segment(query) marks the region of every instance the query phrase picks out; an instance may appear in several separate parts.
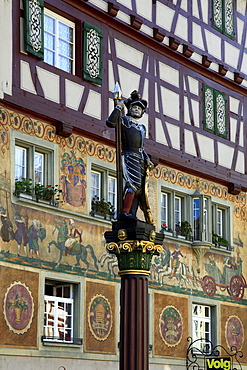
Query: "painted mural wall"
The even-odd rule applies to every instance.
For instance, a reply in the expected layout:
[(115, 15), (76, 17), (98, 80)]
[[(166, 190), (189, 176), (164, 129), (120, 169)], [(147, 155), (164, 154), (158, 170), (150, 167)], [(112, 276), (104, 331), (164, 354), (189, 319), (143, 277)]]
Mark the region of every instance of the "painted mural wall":
[[(38, 293), (37, 289), (39, 273), (44, 270), (89, 278), (85, 290), (85, 310), (88, 314), (85, 319), (85, 352), (116, 354), (116, 332), (114, 320), (116, 313), (116, 287), (120, 281), (116, 257), (106, 252), (104, 232), (112, 227), (109, 221), (99, 219), (90, 215), (91, 199), (88, 183), (91, 162), (95, 159), (100, 160), (106, 165), (115, 163), (115, 150), (105, 145), (74, 134), (65, 139), (56, 135), (53, 126), (20, 114), (2, 107), (0, 111), (0, 154), (2, 163), (0, 177), (0, 261), (4, 266), (0, 266), (1, 276), (1, 300), (5, 308), (1, 316), (4, 332), (0, 345), (24, 346), (36, 348), (37, 344), (34, 339), (37, 326), (37, 315)], [(246, 265), (244, 260), (246, 237), (246, 194), (242, 193), (236, 196), (229, 194), (226, 187), (178, 171), (159, 164), (151, 175), (149, 187), (151, 208), (155, 218), (159, 220), (159, 182), (178, 186), (182, 189), (196, 191), (199, 186), (200, 193), (230, 202), (232, 209), (233, 232), (232, 239), (234, 251), (228, 254), (220, 253), (214, 249), (208, 251), (202, 258), (198, 259), (188, 240), (164, 235), (163, 250), (160, 256), (155, 256), (151, 267), (150, 288), (154, 289), (154, 356), (163, 357), (164, 348), (170, 356), (174, 356), (173, 347), (180, 348), (184, 354), (189, 331), (188, 314), (188, 295), (214, 299), (221, 302), (221, 332), (222, 340), (229, 348), (233, 343), (242, 348), (246, 335), (244, 331), (246, 316), (242, 305), (246, 305)], [(12, 139), (13, 133), (17, 131), (50, 143), (58, 148), (58, 164), (57, 173), (59, 193), (59, 200), (54, 204), (46, 204), (33, 199), (26, 200), (14, 194)], [(94, 322), (95, 308), (99, 302), (108, 315), (103, 333), (94, 332)], [(16, 302), (20, 302), (23, 309), (22, 318), (18, 317)], [(238, 337), (232, 338), (232, 328), (237, 329)], [(167, 336), (166, 331), (171, 328), (171, 336)], [(156, 227), (159, 232), (162, 226), (157, 223)], [(243, 308), (233, 308), (234, 304), (238, 304)], [(173, 293), (180, 295), (175, 300)], [(230, 316), (227, 307), (232, 307)], [(238, 290), (234, 292), (236, 285)]]

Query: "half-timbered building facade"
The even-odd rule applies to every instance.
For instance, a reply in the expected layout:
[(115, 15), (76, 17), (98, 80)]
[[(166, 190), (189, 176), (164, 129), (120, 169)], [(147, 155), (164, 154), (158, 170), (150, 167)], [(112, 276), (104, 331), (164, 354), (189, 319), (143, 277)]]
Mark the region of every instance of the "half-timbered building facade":
[(149, 103), (143, 120), (147, 130), (146, 151), (154, 159), (156, 166), (149, 177), (149, 198), (157, 232), (164, 233), (163, 252), (152, 260), (149, 284), (149, 361), (151, 370), (191, 368), (193, 362), (190, 350), (195, 345), (194, 354), (198, 354), (199, 366), (203, 367), (201, 352), (208, 354), (214, 347), (221, 346), (221, 355), (247, 367), (246, 261), (245, 256), (247, 237), (246, 219), (247, 163), (246, 143), (247, 97), (247, 5), (244, 0), (0, 0), (0, 38), (1, 42), (0, 67), (0, 288), (1, 314), (0, 369), (117, 369), (119, 365), (119, 298), (120, 282), (116, 257), (106, 251), (104, 232), (111, 229), (117, 202), (115, 133), (105, 123), (114, 106), (112, 90), (118, 81), (125, 100), (135, 88)]

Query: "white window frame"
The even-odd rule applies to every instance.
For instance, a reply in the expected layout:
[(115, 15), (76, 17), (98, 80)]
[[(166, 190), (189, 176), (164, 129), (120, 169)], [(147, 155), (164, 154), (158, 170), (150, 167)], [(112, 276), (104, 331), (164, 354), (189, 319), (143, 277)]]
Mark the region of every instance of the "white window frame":
[[(116, 189), (115, 204), (113, 204), (113, 205), (116, 211), (117, 209), (117, 185), (116, 170), (115, 165), (105, 162), (105, 161), (94, 158), (88, 158), (88, 170), (87, 174), (88, 192), (91, 201), (94, 195), (92, 193), (92, 178), (91, 176), (92, 172), (97, 173), (99, 173), (100, 177), (100, 194), (99, 199), (101, 200), (103, 199), (108, 202), (109, 200), (109, 179), (113, 179), (112, 178), (116, 179)], [(91, 202), (88, 202), (88, 213), (92, 212), (91, 211)]]
[(35, 186), (34, 156), (35, 151), (37, 151), (45, 154), (45, 166), (46, 166), (44, 178), (44, 185), (52, 185), (50, 186), (58, 185), (59, 174), (57, 169), (59, 168), (58, 159), (58, 146), (54, 143), (14, 130), (11, 130), (11, 171), (12, 193), (14, 192), (15, 184), (15, 147), (17, 146), (25, 148), (27, 151), (27, 169), (26, 178), (31, 178), (33, 181), (33, 186)]
[[(218, 338), (220, 338), (220, 327), (219, 325), (215, 325), (215, 323), (220, 321), (220, 306), (219, 302), (212, 302), (212, 300), (208, 298), (196, 298), (191, 296), (189, 299), (190, 302), (189, 307), (190, 312), (189, 317), (190, 315), (191, 329), (191, 333), (190, 335), (192, 339), (192, 342), (197, 339), (194, 332), (194, 320), (198, 317), (201, 322), (205, 324), (205, 323), (210, 321), (209, 331), (210, 331), (208, 339), (212, 342), (213, 346), (215, 346), (218, 342)], [(200, 306), (209, 307), (210, 309), (210, 318), (204, 317), (199, 317), (195, 315), (193, 315), (193, 307), (196, 305)], [(200, 338), (202, 338), (201, 336), (198, 341), (193, 346), (193, 352), (199, 354), (200, 354), (200, 350), (196, 351), (196, 348), (199, 348), (200, 342), (201, 344)]]
[(168, 228), (169, 227), (168, 222), (168, 194), (164, 192), (162, 192), (161, 195), (161, 203), (160, 207), (161, 215), (161, 225), (166, 224)]
[[(74, 334), (73, 330), (74, 328), (73, 323), (74, 301), (73, 297), (71, 298), (65, 298), (53, 296), (45, 295), (44, 298), (45, 304), (45, 308), (49, 308), (49, 311), (44, 311), (44, 335), (47, 341), (54, 341), (58, 342), (71, 343), (73, 342)], [(71, 313), (66, 312), (66, 306), (70, 306)], [(70, 339), (66, 340), (66, 334), (70, 331)], [(68, 318), (70, 318), (70, 326), (68, 326), (67, 321)], [(49, 335), (52, 330), (54, 330), (54, 335)], [(51, 309), (54, 320), (50, 317), (51, 315)], [(62, 339), (60, 332), (64, 332)]]
[[(226, 239), (229, 243), (231, 246), (231, 237), (232, 239), (230, 224), (231, 226), (231, 218), (232, 214), (231, 210), (231, 206), (229, 206), (224, 203), (219, 203), (216, 199), (212, 199), (212, 207), (213, 221), (213, 225), (215, 225), (215, 228), (213, 228), (213, 233), (217, 234), (217, 235)], [(218, 219), (219, 212), (221, 215), (221, 226), (220, 224), (221, 231), (221, 235), (218, 231), (219, 224)]]
[[(174, 185), (168, 188), (168, 186), (165, 187), (161, 181), (160, 186), (160, 193), (159, 216), (159, 221), (160, 219), (159, 227), (164, 224), (166, 224), (169, 230), (168, 231), (175, 232), (177, 226), (176, 223), (176, 213), (179, 212), (179, 222), (184, 221), (191, 221), (187, 216), (188, 212), (187, 211), (187, 194), (182, 193), (180, 188)], [(176, 210), (176, 200), (179, 200), (179, 211)], [(164, 207), (164, 198), (166, 203)]]
[[(205, 342), (201, 339), (205, 339), (210, 341), (211, 343), (212, 335), (212, 325), (211, 308), (210, 306), (196, 303), (192, 303), (192, 338), (194, 343), (195, 339), (197, 341), (195, 347), (200, 349), (202, 353), (204, 350), (204, 344)], [(201, 309), (208, 310), (208, 316), (201, 314), (202, 315), (198, 314), (198, 315), (194, 314), (195, 307), (199, 307), (199, 311)]]
[[(59, 44), (59, 36), (58, 29), (59, 23), (61, 23), (71, 28), (72, 28), (73, 37), (72, 50), (72, 58), (68, 58), (66, 55), (66, 58), (72, 60), (72, 70), (70, 71), (65, 71), (72, 74), (75, 74), (75, 23), (61, 16), (56, 13), (49, 10), (45, 8), (44, 11), (44, 17), (47, 16), (55, 20), (55, 32), (53, 35), (55, 38), (55, 45), (54, 50), (51, 50), (51, 51), (55, 53), (54, 62), (54, 66), (52, 63), (51, 65), (63, 70), (59, 65), (59, 57), (60, 53)], [(44, 52), (45, 54), (45, 50), (49, 50), (44, 44)], [(48, 32), (44, 30), (44, 33)], [(46, 61), (48, 64), (51, 64)]]
[[(164, 223), (172, 230), (173, 225), (175, 225), (175, 197), (181, 198), (181, 221), (189, 221), (192, 227), (192, 235), (195, 236), (194, 213), (194, 199), (198, 197), (202, 217), (200, 218), (199, 239), (194, 238), (194, 241), (199, 241), (212, 243), (213, 239), (213, 234), (216, 233), (217, 209), (223, 210), (223, 237), (229, 241), (229, 245), (232, 245), (232, 238), (230, 225), (232, 224), (231, 220), (232, 214), (232, 203), (228, 201), (200, 193), (190, 189), (186, 189), (174, 184), (164, 182), (166, 181), (158, 180), (158, 191), (159, 197), (158, 202), (159, 212), (158, 223), (157, 227), (159, 227)], [(166, 223), (162, 218), (162, 214), (161, 210), (162, 204), (161, 200), (162, 194), (166, 194), (167, 198), (167, 210)], [(231, 253), (230, 249), (225, 249), (223, 246), (222, 251)]]
[[(193, 235), (195, 241), (210, 241), (210, 240), (212, 236), (211, 227), (209, 226), (213, 223), (208, 221), (212, 219), (211, 210), (211, 199), (209, 196), (205, 196), (202, 194), (191, 197), (193, 198), (192, 199), (193, 219), (192, 225)], [(199, 228), (196, 228), (195, 221), (196, 221), (195, 216), (195, 211), (198, 211), (198, 209), (200, 213), (199, 224)], [(195, 208), (195, 200), (198, 199), (199, 201), (199, 208)]]
[[(117, 178), (113, 176), (109, 175), (108, 178), (108, 196), (107, 198), (110, 203), (113, 204), (114, 208), (117, 209)], [(110, 181), (111, 179), (114, 183), (115, 192), (110, 189)]]

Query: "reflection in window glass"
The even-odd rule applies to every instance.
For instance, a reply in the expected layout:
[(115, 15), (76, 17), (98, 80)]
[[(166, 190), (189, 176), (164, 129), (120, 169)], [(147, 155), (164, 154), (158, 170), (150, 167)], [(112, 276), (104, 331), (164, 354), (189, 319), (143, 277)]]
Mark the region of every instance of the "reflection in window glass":
[(44, 180), (44, 154), (36, 152), (35, 153), (34, 158), (34, 162), (35, 180), (35, 184), (43, 184)]
[(101, 174), (99, 172), (93, 171), (91, 173), (91, 199), (95, 196), (96, 196), (100, 198), (100, 186)]
[(200, 198), (194, 198), (193, 201), (193, 217), (194, 235), (194, 239), (196, 240), (200, 240)]
[(17, 146), (15, 146), (15, 179), (20, 180), (27, 177), (26, 164), (27, 154), (27, 150), (24, 148)]
[(167, 204), (168, 197), (166, 193), (161, 193), (161, 224), (166, 224), (168, 227), (167, 211), (168, 213)]

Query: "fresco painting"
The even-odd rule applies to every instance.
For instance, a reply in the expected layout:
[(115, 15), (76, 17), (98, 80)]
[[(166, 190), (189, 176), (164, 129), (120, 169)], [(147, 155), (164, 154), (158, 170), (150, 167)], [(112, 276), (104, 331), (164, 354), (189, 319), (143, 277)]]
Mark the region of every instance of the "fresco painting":
[(62, 156), (61, 165), (60, 169), (62, 173), (60, 180), (62, 185), (62, 189), (63, 201), (66, 202), (75, 207), (84, 206), (86, 202), (86, 182), (85, 178), (86, 174), (85, 166), (84, 162), (82, 158), (76, 158), (74, 150), (69, 153), (71, 154), (65, 153)]
[[(97, 225), (90, 223), (88, 211), (92, 199), (87, 199), (87, 157), (91, 156), (106, 163), (115, 163), (115, 149), (74, 134), (67, 138), (56, 135), (53, 126), (24, 116), (13, 111), (2, 109), (0, 113), (1, 135), (1, 155), (7, 165), (0, 175), (0, 259), (17, 264), (58, 271), (81, 274), (92, 274), (109, 280), (119, 279), (116, 257), (106, 252), (104, 241), (100, 238), (111, 224), (99, 220)], [(154, 257), (151, 267), (150, 284), (164, 290), (174, 286), (179, 291), (196, 291), (208, 296), (220, 295), (224, 299), (230, 299), (239, 300), (244, 299), (246, 285), (245, 276), (247, 271), (242, 271), (242, 256), (244, 252), (244, 246), (242, 240), (247, 232), (246, 225), (246, 194), (241, 193), (235, 196), (229, 193), (226, 187), (205, 180), (201, 180), (194, 176), (174, 170), (166, 166), (158, 165), (150, 175), (151, 194), (155, 194), (158, 180), (188, 189), (197, 190), (204, 194), (224, 200), (232, 203), (234, 212), (234, 252), (229, 255), (219, 254), (213, 250), (205, 254), (199, 266), (192, 248), (180, 238), (170, 244), (164, 238), (163, 251), (159, 257)], [(11, 130), (17, 130), (43, 140), (51, 142), (58, 146), (59, 160), (59, 182), (58, 186), (61, 191), (59, 205), (59, 215), (53, 216), (51, 205), (37, 208), (34, 200), (29, 203), (27, 208), (24, 202), (19, 202), (11, 193), (10, 142)], [(151, 207), (158, 210), (157, 197), (153, 196), (151, 200)]]
[(4, 301), (4, 310), (3, 312), (6, 323), (11, 331), (16, 334), (24, 334), (30, 328), (32, 321), (34, 310), (34, 306), (32, 294), (29, 288), (26, 284), (19, 281), (16, 281), (10, 285), (6, 291)]
[(243, 345), (244, 339), (244, 328), (241, 320), (238, 316), (234, 315), (230, 315), (227, 320), (226, 324), (225, 325), (225, 334), (227, 343), (229, 348), (233, 347), (234, 346), (237, 350), (241, 350)]

